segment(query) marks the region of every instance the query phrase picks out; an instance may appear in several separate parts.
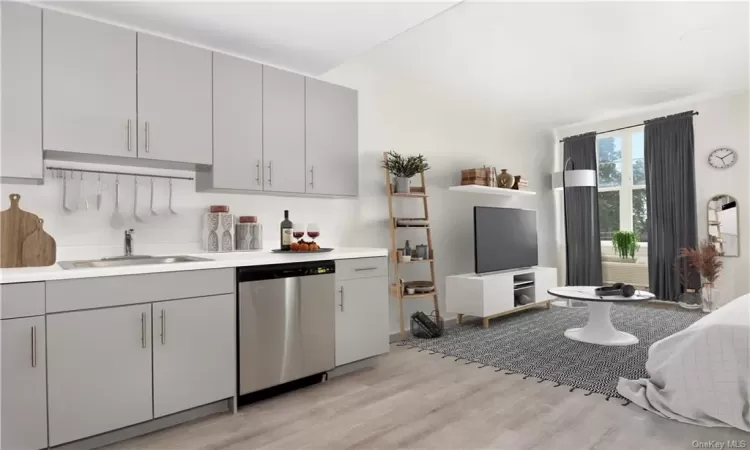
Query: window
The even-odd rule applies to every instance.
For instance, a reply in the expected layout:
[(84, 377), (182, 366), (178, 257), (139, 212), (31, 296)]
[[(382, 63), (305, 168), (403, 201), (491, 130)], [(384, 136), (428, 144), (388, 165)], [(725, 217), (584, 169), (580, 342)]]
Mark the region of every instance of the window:
[(609, 242), (616, 231), (635, 231), (639, 236), (641, 242), (648, 242), (645, 181), (644, 134), (642, 130), (631, 131), (625, 130), (617, 133), (599, 137), (597, 141), (598, 175), (598, 202), (601, 240)]

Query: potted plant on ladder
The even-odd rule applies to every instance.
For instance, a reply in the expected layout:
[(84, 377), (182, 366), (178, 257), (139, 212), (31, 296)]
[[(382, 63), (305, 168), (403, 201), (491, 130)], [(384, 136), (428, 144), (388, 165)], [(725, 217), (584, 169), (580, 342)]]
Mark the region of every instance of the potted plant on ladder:
[(389, 151), (381, 166), (388, 170), (394, 177), (395, 193), (410, 193), (411, 178), (416, 175), (430, 168), (424, 156), (420, 154), (417, 156), (411, 156), (405, 157), (394, 151)]
[(612, 237), (612, 243), (615, 253), (625, 262), (635, 263), (636, 261), (635, 254), (640, 247), (638, 235), (634, 232), (630, 231), (616, 231)]

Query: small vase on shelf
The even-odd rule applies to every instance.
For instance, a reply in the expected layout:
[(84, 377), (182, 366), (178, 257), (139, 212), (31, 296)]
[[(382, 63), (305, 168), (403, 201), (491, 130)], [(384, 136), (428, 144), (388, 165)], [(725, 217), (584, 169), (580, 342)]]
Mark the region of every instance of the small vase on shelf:
[(515, 179), (513, 175), (507, 172), (507, 169), (501, 169), (501, 173), (497, 176), (498, 182), (498, 187), (504, 188), (508, 188), (508, 189), (512, 188), (515, 182)]

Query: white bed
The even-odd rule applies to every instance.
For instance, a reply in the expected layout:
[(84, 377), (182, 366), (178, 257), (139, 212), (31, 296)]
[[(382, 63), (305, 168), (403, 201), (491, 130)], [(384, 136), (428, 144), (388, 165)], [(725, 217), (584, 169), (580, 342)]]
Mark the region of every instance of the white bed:
[(646, 367), (651, 378), (636, 380), (619, 379), (618, 392), (634, 403), (661, 416), (687, 423), (708, 426), (731, 426), (750, 432), (750, 294), (746, 294), (696, 322), (686, 329), (653, 344), (649, 350), (649, 356)]

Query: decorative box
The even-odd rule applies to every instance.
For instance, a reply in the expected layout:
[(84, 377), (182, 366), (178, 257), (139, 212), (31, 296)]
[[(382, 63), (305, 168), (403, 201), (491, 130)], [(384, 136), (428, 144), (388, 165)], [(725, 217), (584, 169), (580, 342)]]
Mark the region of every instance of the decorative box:
[(203, 224), (203, 243), (204, 251), (211, 252), (230, 252), (234, 250), (235, 244), (235, 216), (229, 213), (208, 213), (204, 215)]
[(461, 171), (461, 185), (476, 185), (487, 186), (488, 180), (488, 172), (487, 168), (476, 168), (474, 169), (465, 169)]

